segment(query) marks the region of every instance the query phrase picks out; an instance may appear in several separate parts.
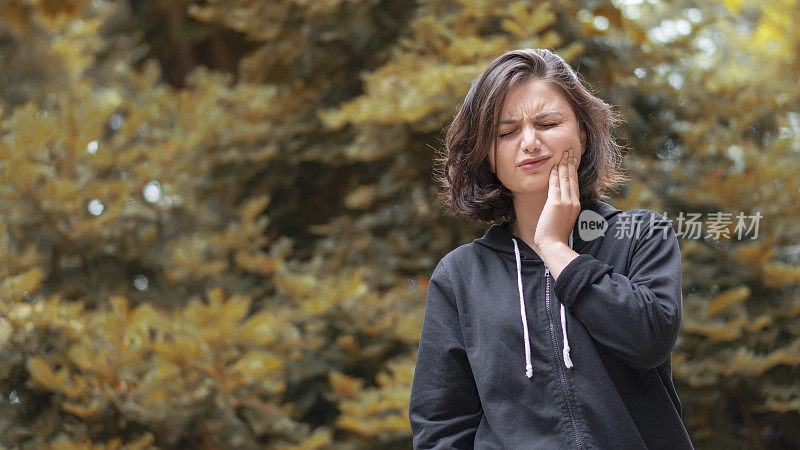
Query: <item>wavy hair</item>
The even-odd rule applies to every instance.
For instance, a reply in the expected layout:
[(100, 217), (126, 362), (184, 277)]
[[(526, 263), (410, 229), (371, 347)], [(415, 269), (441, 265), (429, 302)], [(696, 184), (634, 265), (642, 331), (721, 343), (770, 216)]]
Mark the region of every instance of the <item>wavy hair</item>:
[(586, 137), (585, 148), (578, 170), (578, 179), (581, 205), (596, 200), (607, 200), (610, 192), (629, 179), (622, 171), (622, 149), (610, 132), (622, 119), (608, 104), (591, 93), (581, 82), (572, 68), (557, 53), (544, 49), (517, 49), (503, 54), (490, 63), (479, 76), (472, 81), (460, 109), (447, 129), (444, 149), (438, 152), (435, 158), (434, 178), (442, 187), (439, 196), (451, 212), (469, 219), (491, 222), (502, 220), (515, 220), (512, 192), (505, 187), (491, 170), (488, 153), (497, 141), (502, 106), (509, 90), (520, 82), (532, 80), (542, 80), (557, 88), (569, 102)]

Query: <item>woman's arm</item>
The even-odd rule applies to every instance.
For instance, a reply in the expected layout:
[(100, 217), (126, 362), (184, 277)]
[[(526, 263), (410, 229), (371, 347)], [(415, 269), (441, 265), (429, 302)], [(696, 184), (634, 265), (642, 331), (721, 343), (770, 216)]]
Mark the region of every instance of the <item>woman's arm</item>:
[(483, 414), (472, 372), (466, 354), (457, 309), (449, 276), (441, 260), (433, 272), (429, 283), (425, 312), (411, 392), (409, 415), (412, 431), (414, 449), (472, 448), (476, 431)]
[(655, 212), (650, 226), (638, 239), (627, 276), (613, 272), (612, 267), (588, 254), (582, 254), (566, 265), (554, 282), (554, 290), (559, 300), (574, 313), (594, 339), (601, 343), (629, 365), (637, 369), (651, 369), (664, 363), (670, 355), (678, 335), (682, 315), (681, 262), (680, 250), (677, 238), (670, 223)]

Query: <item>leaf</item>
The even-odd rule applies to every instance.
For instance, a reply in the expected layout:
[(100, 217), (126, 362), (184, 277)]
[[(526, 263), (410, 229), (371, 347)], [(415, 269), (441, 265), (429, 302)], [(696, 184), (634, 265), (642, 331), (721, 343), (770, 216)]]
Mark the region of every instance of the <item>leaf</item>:
[(714, 317), (723, 311), (735, 305), (740, 304), (750, 297), (750, 289), (746, 286), (740, 286), (736, 288), (728, 290), (720, 294), (712, 300), (710, 302), (708, 306), (708, 317)]
[(27, 367), (33, 379), (37, 382), (45, 386), (57, 390), (61, 390), (61, 388), (69, 378), (69, 373), (64, 369), (54, 372), (50, 365), (41, 357), (35, 356), (28, 361)]
[(97, 399), (93, 399), (87, 405), (71, 402), (65, 402), (61, 404), (61, 408), (66, 411), (77, 416), (85, 419), (97, 415), (103, 405), (103, 402)]
[(251, 384), (266, 379), (276, 378), (273, 372), (283, 367), (284, 363), (282, 359), (262, 351), (250, 351), (229, 367), (230, 373), (239, 377), (243, 383)]

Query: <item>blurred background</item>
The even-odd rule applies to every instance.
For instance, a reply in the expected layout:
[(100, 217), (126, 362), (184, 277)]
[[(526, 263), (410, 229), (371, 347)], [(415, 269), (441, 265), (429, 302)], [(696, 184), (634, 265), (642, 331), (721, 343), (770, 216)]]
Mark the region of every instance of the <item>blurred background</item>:
[[(500, 53), (519, 47), (553, 48), (578, 70), (592, 90), (626, 117), (617, 137), (630, 148), (624, 159), (632, 180), (608, 202), (621, 209), (648, 208), (674, 217), (690, 213), (702, 214), (702, 236), (682, 238), (684, 317), (672, 364), (687, 427), (697, 448), (797, 448), (800, 444), (800, 226), (800, 32), (800, 3), (796, 0), (659, 1), (231, 0), (0, 0), (0, 448), (411, 448), (408, 402), (429, 274), (443, 254), (482, 235), (489, 226), (447, 215), (436, 197), (432, 160), (471, 80)], [(760, 215), (757, 231), (737, 239), (733, 232), (737, 214)], [(733, 215), (729, 224), (707, 222), (714, 212)], [(705, 232), (714, 229), (731, 232), (729, 238)]]

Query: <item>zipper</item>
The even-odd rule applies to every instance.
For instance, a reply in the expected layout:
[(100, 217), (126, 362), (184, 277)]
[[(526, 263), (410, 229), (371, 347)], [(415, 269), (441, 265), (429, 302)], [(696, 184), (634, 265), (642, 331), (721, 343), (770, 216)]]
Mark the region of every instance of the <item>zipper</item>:
[(575, 415), (567, 388), (567, 381), (562, 364), (562, 360), (558, 355), (558, 348), (554, 328), (554, 323), (553, 316), (550, 305), (550, 283), (549, 270), (546, 266), (544, 274), (546, 285), (546, 292), (545, 296), (551, 337), (552, 341), (556, 364), (558, 367), (562, 387), (571, 421), (573, 434), (576, 446), (580, 449), (584, 448), (579, 439), (579, 434), (576, 422)]

